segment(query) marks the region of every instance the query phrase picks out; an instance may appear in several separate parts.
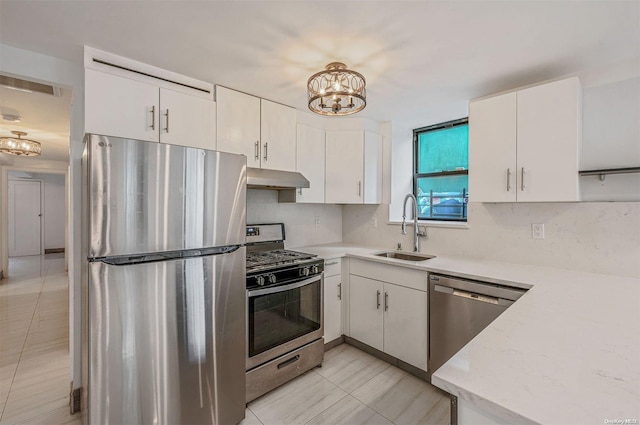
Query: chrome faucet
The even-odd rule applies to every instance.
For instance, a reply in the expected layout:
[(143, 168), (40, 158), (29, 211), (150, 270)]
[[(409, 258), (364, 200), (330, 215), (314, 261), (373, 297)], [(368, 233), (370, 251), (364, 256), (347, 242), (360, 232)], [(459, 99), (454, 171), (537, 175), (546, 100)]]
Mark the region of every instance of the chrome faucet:
[(420, 231), (418, 224), (418, 217), (417, 202), (416, 197), (412, 194), (407, 194), (404, 199), (403, 207), (402, 224), (402, 228), (401, 232), (403, 235), (407, 235), (406, 226), (406, 207), (408, 199), (412, 199), (413, 203), (413, 216), (414, 224), (413, 222), (414, 230), (414, 245), (413, 252), (419, 252), (419, 236), (427, 236), (426, 231)]

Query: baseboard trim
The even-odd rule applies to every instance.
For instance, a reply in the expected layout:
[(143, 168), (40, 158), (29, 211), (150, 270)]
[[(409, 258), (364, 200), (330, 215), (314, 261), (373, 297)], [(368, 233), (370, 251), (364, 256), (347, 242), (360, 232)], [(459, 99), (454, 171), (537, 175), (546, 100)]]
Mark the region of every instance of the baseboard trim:
[(326, 352), (344, 343), (345, 341), (345, 337), (343, 334), (342, 336), (324, 344), (324, 351)]
[(46, 254), (60, 253), (64, 253), (65, 252), (65, 248), (52, 248), (48, 249), (45, 249), (44, 252)]
[(418, 368), (401, 360), (350, 337), (344, 335), (344, 342), (378, 358), (426, 382), (430, 383), (430, 377), (428, 372)]

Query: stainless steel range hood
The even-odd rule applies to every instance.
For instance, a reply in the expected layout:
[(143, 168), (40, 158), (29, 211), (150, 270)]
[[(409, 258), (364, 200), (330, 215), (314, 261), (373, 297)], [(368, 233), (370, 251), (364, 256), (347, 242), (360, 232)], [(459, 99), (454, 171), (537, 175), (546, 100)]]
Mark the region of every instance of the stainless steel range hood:
[(292, 172), (253, 168), (247, 167), (247, 188), (252, 189), (290, 190), (294, 190), (298, 188), (310, 188), (310, 183), (300, 172)]

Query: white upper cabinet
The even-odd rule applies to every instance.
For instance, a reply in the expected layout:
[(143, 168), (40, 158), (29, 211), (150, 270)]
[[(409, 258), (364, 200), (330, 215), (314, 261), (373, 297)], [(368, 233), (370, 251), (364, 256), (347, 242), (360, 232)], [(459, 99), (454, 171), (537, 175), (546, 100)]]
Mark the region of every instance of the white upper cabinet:
[(210, 149), (215, 149), (215, 135), (214, 131), (215, 107), (214, 102), (210, 99), (168, 89), (143, 81), (92, 69), (85, 69), (85, 131), (89, 133), (173, 144)]
[(217, 128), (218, 150), (232, 153), (243, 154), (247, 156), (247, 166), (255, 168), (274, 169), (288, 171), (295, 171), (296, 159), (296, 114), (295, 109), (217, 85), (216, 89), (217, 109)]
[(260, 168), (260, 98), (216, 85), (217, 121), (216, 127), (217, 135), (217, 146), (219, 151), (246, 155), (248, 167)]
[(296, 112), (294, 108), (286, 106), (263, 99), (261, 99), (261, 167), (267, 169), (290, 171), (295, 171), (296, 167)]
[(376, 204), (381, 202), (382, 188), (382, 145), (380, 136), (366, 131), (326, 131), (326, 180), (325, 197), (326, 203), (345, 204)]
[(176, 91), (160, 88), (160, 142), (165, 143), (207, 149), (215, 149), (215, 102), (207, 99), (192, 96)]
[(298, 189), (296, 192), (296, 202), (303, 203), (325, 203), (325, 131), (320, 129), (301, 124), (297, 124), (296, 161), (296, 170), (308, 179), (310, 183), (310, 187), (305, 189)]
[(581, 148), (582, 119), (581, 104), (581, 87), (578, 78), (572, 78), (522, 90), (517, 93), (517, 153), (518, 201), (529, 202), (548, 202), (579, 201), (579, 163)]
[(564, 202), (579, 201), (579, 187), (578, 170), (581, 145), (581, 88), (578, 78), (571, 78), (471, 102), (469, 108), (469, 194), (473, 202)]
[(516, 93), (514, 92), (478, 101), (469, 104), (469, 193), (472, 200), (476, 202), (516, 202)]
[(160, 111), (158, 86), (90, 69), (85, 69), (85, 132), (104, 135), (150, 141), (159, 141), (159, 117)]

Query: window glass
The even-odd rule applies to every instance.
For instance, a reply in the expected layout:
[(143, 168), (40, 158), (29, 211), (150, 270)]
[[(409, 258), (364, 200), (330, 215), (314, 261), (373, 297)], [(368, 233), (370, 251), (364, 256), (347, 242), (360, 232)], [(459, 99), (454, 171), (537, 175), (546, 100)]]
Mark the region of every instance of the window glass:
[(424, 220), (457, 221), (467, 221), (468, 185), (468, 119), (463, 119), (414, 130), (414, 159), (415, 163), (414, 172), (414, 194), (418, 202), (419, 219)]
[(468, 125), (460, 125), (454, 127), (420, 133), (418, 137), (418, 173), (429, 173), (445, 171), (450, 171), (458, 169), (468, 169)]

